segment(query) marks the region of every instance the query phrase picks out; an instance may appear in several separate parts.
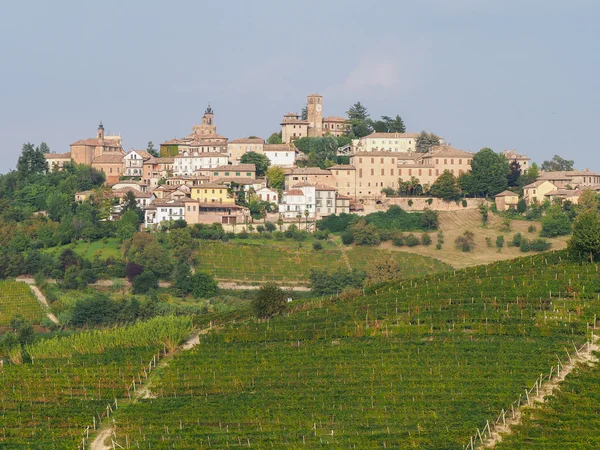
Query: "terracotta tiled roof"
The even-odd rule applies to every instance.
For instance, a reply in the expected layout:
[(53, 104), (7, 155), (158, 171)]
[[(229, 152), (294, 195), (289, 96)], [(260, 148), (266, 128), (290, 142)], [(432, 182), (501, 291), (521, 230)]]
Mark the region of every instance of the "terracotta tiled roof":
[(68, 152), (64, 153), (59, 153), (61, 154), (53, 153), (45, 153), (44, 156), (47, 159), (67, 159), (71, 158), (71, 152)]
[(129, 154), (132, 152), (134, 152), (140, 156), (145, 160), (147, 160), (154, 157), (150, 154), (150, 153), (145, 150), (131, 150), (126, 153)]
[(118, 141), (114, 141), (110, 139), (106, 139), (102, 140), (98, 138), (90, 138), (88, 139), (80, 140), (75, 142), (70, 145), (73, 146), (79, 146), (83, 145), (88, 146), (94, 146), (115, 147), (121, 147)]
[(240, 164), (236, 165), (225, 165), (219, 166), (213, 169), (209, 169), (212, 171), (246, 171), (244, 172), (251, 171), (256, 171), (256, 167), (255, 164)]
[(225, 189), (225, 186), (222, 185), (215, 182), (211, 183), (204, 183), (198, 186), (193, 186), (192, 189)]
[(327, 185), (318, 184), (315, 186), (317, 191), (338, 191), (335, 188)]
[(184, 141), (180, 139), (175, 139), (175, 138), (168, 141), (166, 141), (160, 144), (161, 145), (178, 145), (184, 143)]
[(292, 150), (289, 144), (265, 144), (263, 148), (264, 153), (265, 152), (272, 151), (286, 151), (288, 152), (293, 151)]
[(432, 146), (430, 152), (423, 155), (423, 158), (440, 157), (453, 157), (472, 158), (475, 154), (462, 150), (458, 150), (446, 145), (442, 145), (438, 146)]
[(352, 165), (337, 165), (329, 167), (329, 170), (356, 170), (356, 168)]
[(550, 180), (542, 179), (540, 179), (528, 185), (524, 186), (524, 189), (535, 188), (539, 187), (542, 184), (546, 182), (553, 184)]
[(264, 144), (264, 139), (260, 138), (241, 138), (230, 141), (228, 141), (228, 144)]
[(584, 192), (581, 190), (577, 189), (573, 190), (569, 189), (556, 189), (545, 194), (545, 196), (551, 197), (555, 196), (566, 197), (578, 197)]
[(97, 164), (110, 164), (123, 163), (123, 157), (124, 155), (119, 153), (117, 154), (112, 154), (106, 153), (97, 157), (92, 160), (92, 165)]
[(519, 195), (514, 192), (507, 190), (506, 190), (494, 196), (497, 197), (509, 197), (507, 196), (514, 197), (519, 197), (517, 196)]
[(194, 153), (186, 155), (182, 154), (176, 156), (174, 159), (183, 158), (200, 158), (221, 157), (226, 157), (226, 155), (222, 153), (218, 152), (200, 152), (198, 153)]
[(304, 193), (299, 189), (291, 189), (293, 190), (286, 191), (285, 190), (284, 195), (293, 196), (304, 196)]
[(557, 179), (570, 178), (578, 176), (600, 176), (600, 174), (591, 171), (587, 170), (558, 171), (548, 172), (543, 172), (540, 174), (540, 178), (550, 179), (554, 178)]
[(374, 132), (361, 139), (378, 138), (410, 138), (415, 139), (420, 135), (417, 133), (396, 133), (378, 132)]
[(331, 172), (328, 170), (321, 169), (317, 167), (308, 167), (304, 168), (293, 168), (285, 175), (331, 175)]
[(227, 177), (223, 177), (214, 180), (214, 183), (219, 184), (230, 183), (235, 182), (233, 183), (248, 185), (262, 184), (264, 183), (260, 180), (248, 178)]
[(349, 120), (345, 118), (337, 116), (330, 116), (322, 118), (323, 122), (349, 122)]
[(393, 157), (398, 158), (398, 153), (389, 151), (384, 151), (378, 150), (380, 151), (360, 151), (350, 155), (350, 157), (359, 156), (378, 156)]

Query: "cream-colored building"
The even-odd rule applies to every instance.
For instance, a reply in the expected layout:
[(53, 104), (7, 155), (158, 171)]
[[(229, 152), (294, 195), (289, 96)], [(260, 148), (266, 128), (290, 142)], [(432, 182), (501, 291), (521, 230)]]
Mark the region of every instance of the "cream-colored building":
[(513, 150), (504, 150), (503, 153), (509, 163), (510, 164), (515, 161), (520, 164), (520, 169), (521, 173), (525, 173), (531, 166), (530, 162), (530, 158), (525, 155), (518, 154), (514, 148)]
[(543, 203), (545, 199), (546, 194), (559, 188), (556, 185), (549, 181), (545, 180), (539, 180), (524, 187), (523, 192), (523, 197), (527, 205), (534, 203)]
[(545, 194), (545, 197), (552, 202), (558, 201), (562, 203), (566, 201), (569, 201), (574, 204), (578, 204), (580, 198), (584, 191), (577, 189), (558, 189), (549, 192)]
[(345, 118), (336, 116), (329, 116), (322, 119), (322, 131), (324, 135), (328, 135), (339, 136), (347, 135), (350, 131), (351, 126), (349, 120)]
[(551, 182), (560, 188), (570, 188), (574, 189), (577, 188), (581, 189), (588, 188), (600, 188), (600, 174), (589, 171), (589, 168), (584, 170), (561, 171), (549, 172), (542, 172), (537, 180), (546, 180)]
[(151, 154), (144, 150), (130, 150), (123, 158), (124, 167), (123, 174), (124, 176), (135, 177), (143, 177), (143, 170), (144, 162), (152, 158)]
[(308, 132), (309, 122), (304, 120), (299, 119), (298, 114), (294, 113), (286, 113), (281, 123), (282, 142), (288, 144), (294, 140), (308, 136)]
[(65, 164), (71, 163), (72, 161), (70, 152), (66, 152), (68, 153), (63, 153), (59, 154), (55, 153), (47, 153), (43, 155), (47, 162), (49, 170), (61, 170)]
[(234, 164), (239, 163), (241, 158), (245, 153), (252, 152), (262, 154), (265, 143), (262, 138), (242, 138), (227, 142), (227, 153), (230, 161)]
[(174, 158), (157, 158), (153, 157), (148, 160), (145, 160), (143, 164), (143, 181), (149, 185), (156, 187), (161, 179), (165, 179), (173, 175)]
[(506, 211), (512, 209), (516, 209), (519, 199), (519, 195), (511, 191), (505, 190), (495, 196), (495, 200), (496, 206), (499, 211)]
[(206, 171), (217, 167), (226, 165), (228, 162), (228, 158), (226, 154), (217, 152), (205, 153), (196, 152), (192, 153), (187, 153), (187, 152), (174, 157), (173, 174), (176, 175), (194, 175), (198, 173), (198, 171)]
[(426, 153), (420, 158), (419, 163), (435, 169), (434, 173), (435, 177), (434, 181), (440, 175), (446, 170), (450, 171), (453, 175), (457, 177), (464, 173), (471, 171), (471, 164), (474, 154), (466, 151), (455, 149), (447, 145), (433, 146), (430, 151)]
[(289, 190), (294, 185), (304, 182), (310, 184), (317, 184), (332, 185), (333, 178), (330, 170), (326, 170), (315, 167), (307, 167), (305, 168), (293, 168), (288, 170), (285, 175), (285, 188)]
[(418, 133), (398, 133), (374, 132), (369, 135), (353, 141), (353, 152), (362, 152), (383, 151), (409, 153), (416, 151), (416, 141), (419, 135)]
[(235, 165), (224, 165), (213, 168), (209, 171), (207, 171), (212, 182), (218, 179), (241, 179), (252, 180), (256, 179), (256, 168), (255, 164), (239, 164)]

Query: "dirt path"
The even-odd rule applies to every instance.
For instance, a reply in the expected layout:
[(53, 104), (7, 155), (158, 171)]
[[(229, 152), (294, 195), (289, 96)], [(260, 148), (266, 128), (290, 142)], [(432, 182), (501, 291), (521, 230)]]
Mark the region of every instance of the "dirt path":
[(48, 302), (45, 296), (37, 286), (34, 285), (35, 281), (31, 278), (21, 278), (17, 281), (25, 282), (29, 287), (32, 292), (45, 311), (47, 316), (49, 320), (58, 325), (60, 324), (56, 316), (50, 311), (50, 307)]
[[(149, 375), (147, 379), (136, 391), (131, 401), (133, 403), (140, 399), (156, 398), (151, 391), (152, 382), (158, 369), (166, 367), (177, 351), (172, 354), (160, 360), (156, 368)], [(98, 430), (96, 436), (89, 446), (89, 450), (108, 450), (113, 449), (112, 442), (107, 445), (108, 438), (114, 436), (116, 442), (116, 437), (113, 427), (103, 423)], [(197, 346), (200, 342), (200, 336), (208, 333), (213, 328), (205, 328), (192, 334), (179, 348), (180, 351), (187, 351)]]
[[(219, 281), (218, 285), (220, 289), (241, 290), (258, 290), (260, 287), (260, 285), (251, 285), (239, 284), (235, 282), (225, 281)], [(280, 288), (284, 290), (288, 290), (300, 292), (306, 292), (310, 291), (310, 288), (305, 286), (280, 286)]]
[[(566, 376), (574, 370), (579, 364), (593, 364), (598, 362), (593, 353), (600, 351), (600, 347), (597, 343), (599, 338), (594, 337), (593, 343), (587, 345), (585, 349), (572, 357), (569, 362), (562, 367), (559, 375), (554, 376), (551, 380), (543, 384), (537, 395), (530, 396), (531, 407), (535, 408), (546, 401), (546, 397), (552, 394), (555, 389), (559, 389), (561, 383), (565, 380)], [(477, 448), (484, 449), (491, 449), (495, 448), (496, 444), (502, 441), (503, 435), (510, 434), (515, 426), (521, 424), (522, 420), (522, 409), (528, 407), (527, 404), (523, 404), (516, 412), (514, 417), (507, 419), (504, 424), (500, 424), (496, 426), (487, 439)]]

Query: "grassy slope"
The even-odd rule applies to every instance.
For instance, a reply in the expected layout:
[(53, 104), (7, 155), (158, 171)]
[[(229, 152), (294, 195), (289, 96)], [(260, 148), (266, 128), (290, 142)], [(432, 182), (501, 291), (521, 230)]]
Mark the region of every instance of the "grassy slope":
[[(418, 246), (410, 248), (404, 247), (395, 247), (389, 242), (383, 243), (380, 247), (392, 250), (397, 250), (436, 258), (445, 263), (457, 268), (466, 267), (519, 257), (524, 255), (518, 248), (510, 247), (506, 245), (517, 232), (530, 239), (537, 238), (541, 229), (541, 223), (521, 220), (513, 220), (511, 224), (511, 232), (501, 231), (502, 218), (489, 212), (489, 225), (484, 229), (481, 225), (480, 212), (473, 210), (463, 210), (465, 211), (439, 212), (440, 229), (444, 234), (444, 244), (442, 250), (436, 250), (435, 245), (437, 241), (436, 232), (431, 233), (433, 245), (427, 246)], [(454, 243), (456, 238), (466, 231), (474, 232), (476, 246), (471, 252), (465, 253), (457, 249)], [(548, 239), (552, 244), (552, 250), (560, 250), (566, 247), (566, 236), (552, 239)], [(503, 235), (505, 239), (505, 247), (499, 252), (495, 245), (496, 239), (498, 235)], [(537, 233), (529, 233), (528, 228), (531, 224), (537, 227)], [(488, 247), (485, 240), (486, 236), (492, 239), (492, 248)]]
[(463, 448), (472, 433), (508, 405), (559, 357), (564, 358), (564, 345), (585, 340), (585, 323), (598, 301), (590, 299), (545, 302), (549, 292), (591, 293), (598, 289), (596, 267), (559, 263), (558, 257), (540, 256), (401, 283), (381, 289), (379, 294), (344, 300), (324, 300), (297, 305), (293, 313), (264, 323), (236, 323), (203, 337), (197, 350), (177, 356), (152, 389), (157, 398), (141, 401), (116, 415), (119, 441), (123, 446), (126, 434), (131, 445), (185, 449), (250, 445), (259, 448), (406, 448)]

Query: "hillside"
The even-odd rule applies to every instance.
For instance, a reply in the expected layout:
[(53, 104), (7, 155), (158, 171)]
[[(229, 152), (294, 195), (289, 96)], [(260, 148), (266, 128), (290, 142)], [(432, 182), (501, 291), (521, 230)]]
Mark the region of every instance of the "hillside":
[[(475, 210), (464, 210), (460, 211), (439, 212), (439, 228), (444, 234), (444, 244), (442, 250), (436, 250), (435, 245), (425, 246), (421, 245), (414, 247), (394, 247), (391, 242), (384, 242), (380, 247), (386, 249), (412, 253), (437, 259), (456, 268), (462, 268), (520, 257), (524, 255), (518, 248), (510, 247), (506, 245), (517, 232), (530, 239), (538, 237), (541, 226), (540, 222), (520, 220), (511, 220), (510, 231), (503, 231), (501, 217), (490, 212), (489, 217), (489, 223), (487, 227), (482, 227), (480, 213)], [(456, 248), (454, 243), (457, 237), (461, 235), (466, 231), (474, 232), (475, 246), (470, 252), (466, 253)], [(552, 250), (560, 250), (566, 248), (567, 237), (548, 239), (552, 244)], [(500, 235), (504, 236), (505, 244), (500, 253), (495, 244), (496, 238)], [(536, 227), (537, 232), (531, 233), (527, 229), (532, 225)], [(491, 239), (491, 248), (486, 244), (486, 237)], [(435, 240), (434, 232), (431, 237)]]
[(564, 263), (565, 253), (535, 256), (387, 285), (368, 295), (343, 299), (322, 299), (293, 305), (290, 313), (267, 322), (234, 322), (201, 337), (198, 349), (178, 355), (150, 384), (149, 397), (122, 409), (114, 416), (116, 437), (120, 445), (183, 449), (217, 447), (314, 448), (326, 445), (332, 448), (464, 448), (476, 430), (495, 418), (559, 358), (566, 359), (565, 348), (585, 343), (587, 325), (598, 311), (597, 294), (599, 290), (596, 266)]

